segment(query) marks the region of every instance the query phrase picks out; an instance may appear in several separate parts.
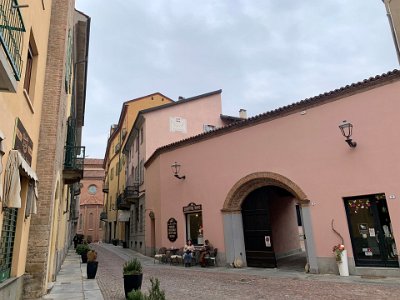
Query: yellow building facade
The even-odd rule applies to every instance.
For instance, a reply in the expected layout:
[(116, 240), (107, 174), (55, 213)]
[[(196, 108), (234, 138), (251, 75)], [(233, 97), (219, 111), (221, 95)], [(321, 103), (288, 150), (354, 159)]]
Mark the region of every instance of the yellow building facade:
[(82, 13), (75, 10), (75, 0), (54, 0), (32, 1), (20, 3), (16, 0), (0, 0), (1, 25), (0, 36), (0, 204), (0, 299), (38, 299), (46, 293), (50, 282), (54, 281), (64, 259), (76, 228), (79, 205), (79, 181), (82, 177), (84, 148), (80, 146), (81, 129), (83, 125), (86, 87), (86, 72), (90, 18)]
[(108, 140), (104, 161), (105, 177), (103, 191), (105, 193), (104, 210), (100, 217), (104, 224), (104, 233), (105, 231), (104, 241), (116, 243), (128, 243), (129, 225), (129, 210), (130, 204), (123, 203), (121, 196), (124, 192), (126, 185), (126, 158), (122, 151), (124, 147), (131, 129), (135, 121), (139, 111), (173, 102), (173, 100), (159, 93), (155, 93), (150, 95), (124, 102), (121, 112), (118, 124), (112, 126), (110, 132), (110, 136)]

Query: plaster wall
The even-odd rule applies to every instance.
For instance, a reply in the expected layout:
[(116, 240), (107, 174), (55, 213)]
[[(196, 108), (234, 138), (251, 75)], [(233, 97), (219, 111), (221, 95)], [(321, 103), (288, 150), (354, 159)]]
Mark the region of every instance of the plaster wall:
[[(345, 211), (342, 197), (379, 193), (386, 193), (388, 200), (388, 208), (391, 216), (395, 240), (400, 244), (400, 219), (393, 217), (400, 214), (400, 189), (397, 183), (400, 166), (394, 163), (398, 158), (397, 150), (400, 144), (400, 133), (394, 125), (400, 106), (398, 96), (400, 92), (400, 83), (395, 81), (388, 84), (349, 95), (341, 99), (310, 108), (305, 111), (296, 111), (276, 119), (254, 125), (216, 137), (160, 154), (157, 161), (147, 166), (149, 174), (160, 173), (160, 181), (156, 187), (149, 179), (145, 192), (154, 196), (153, 189), (160, 189), (157, 200), (152, 197), (147, 197), (152, 201), (156, 215), (161, 215), (161, 239), (157, 243), (166, 246), (176, 246), (183, 245), (183, 233), (174, 245), (167, 240), (166, 223), (171, 216), (178, 220), (178, 232), (184, 231), (184, 216), (181, 208), (192, 202), (203, 205), (203, 223), (204, 235), (223, 252), (225, 251), (222, 208), (232, 186), (247, 175), (259, 172), (272, 172), (285, 176), (300, 187), (310, 201), (307, 207), (310, 218), (307, 222), (313, 243), (307, 245), (316, 257), (332, 259), (332, 246), (340, 242), (331, 229), (331, 220), (335, 221), (336, 229), (343, 235), (349, 256), (353, 256)], [(353, 139), (359, 144), (353, 150), (346, 144), (338, 126), (343, 120), (351, 121), (354, 126)], [(182, 166), (181, 173), (187, 176), (185, 180), (178, 180), (172, 176), (170, 166), (172, 161), (178, 161)]]

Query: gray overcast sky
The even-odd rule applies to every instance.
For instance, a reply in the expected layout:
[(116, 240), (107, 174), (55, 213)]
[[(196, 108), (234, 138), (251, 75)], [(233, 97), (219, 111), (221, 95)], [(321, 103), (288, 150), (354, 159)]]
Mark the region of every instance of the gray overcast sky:
[(160, 92), (176, 101), (179, 96), (190, 97), (222, 88), (222, 105), (224, 114), (237, 116), (240, 108), (247, 109), (248, 115), (252, 116), (398, 68), (398, 63), (385, 8), (381, 0), (301, 0), (204, 0), (200, 1), (168, 0), (131, 1), (125, 0), (76, 0), (76, 8), (91, 17), (88, 82), (83, 143), (86, 147), (86, 154), (93, 158), (103, 158), (111, 124), (117, 123), (123, 102), (132, 99), (156, 92)]

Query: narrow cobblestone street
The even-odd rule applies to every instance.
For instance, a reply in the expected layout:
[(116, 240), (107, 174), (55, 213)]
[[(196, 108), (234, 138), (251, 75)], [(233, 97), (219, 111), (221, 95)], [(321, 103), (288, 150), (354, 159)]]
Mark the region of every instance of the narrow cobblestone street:
[(142, 261), (144, 274), (143, 279), (142, 290), (147, 291), (150, 286), (150, 277), (159, 278), (161, 287), (165, 291), (167, 299), (180, 299), (190, 297), (194, 299), (289, 299), (396, 299), (400, 297), (400, 279), (390, 278), (378, 278), (366, 279), (356, 276), (351, 276), (346, 278), (335, 275), (317, 275), (292, 272), (283, 272), (278, 270), (249, 268), (239, 269), (233, 269), (222, 267), (215, 267), (203, 269), (198, 267), (185, 268), (181, 266), (176, 266), (154, 263), (152, 258), (140, 255), (129, 249), (125, 249), (108, 244), (91, 244), (98, 252), (99, 269), (96, 278), (105, 299), (124, 299), (122, 268), (123, 263), (131, 257), (137, 257)]

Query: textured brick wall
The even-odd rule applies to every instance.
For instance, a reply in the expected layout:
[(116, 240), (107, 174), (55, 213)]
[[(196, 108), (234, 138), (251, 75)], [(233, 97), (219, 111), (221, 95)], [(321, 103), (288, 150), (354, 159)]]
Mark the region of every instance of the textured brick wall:
[(68, 28), (72, 23), (74, 0), (53, 0), (49, 40), (42, 113), (38, 150), (37, 173), (40, 180), (39, 185), (38, 213), (32, 217), (28, 247), (28, 253), (24, 286), (24, 299), (38, 298), (46, 292), (50, 247), (50, 241), (53, 218), (54, 202), (57, 174), (62, 174), (62, 164), (66, 133), (66, 119), (67, 99), (64, 88), (64, 74)]

